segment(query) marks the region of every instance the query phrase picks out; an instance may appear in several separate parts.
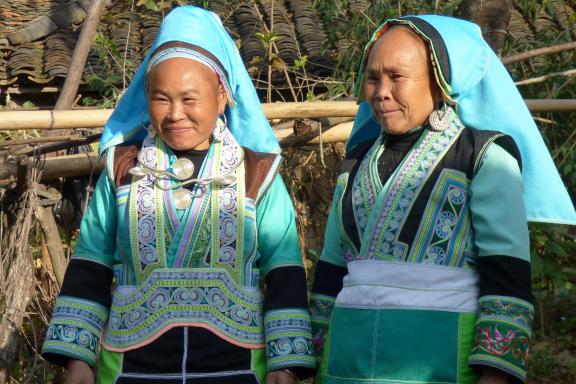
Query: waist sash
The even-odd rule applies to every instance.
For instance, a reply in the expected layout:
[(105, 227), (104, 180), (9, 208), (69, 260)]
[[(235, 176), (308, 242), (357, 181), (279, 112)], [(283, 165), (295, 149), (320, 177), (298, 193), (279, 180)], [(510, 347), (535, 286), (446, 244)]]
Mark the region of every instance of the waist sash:
[(336, 306), (340, 307), (363, 308), (385, 308), (438, 310), (460, 312), (477, 312), (478, 294), (478, 275), (476, 271), (457, 267), (451, 267), (428, 264), (395, 262), (371, 260), (360, 260), (347, 263), (349, 274), (344, 277), (344, 287), (337, 297)]

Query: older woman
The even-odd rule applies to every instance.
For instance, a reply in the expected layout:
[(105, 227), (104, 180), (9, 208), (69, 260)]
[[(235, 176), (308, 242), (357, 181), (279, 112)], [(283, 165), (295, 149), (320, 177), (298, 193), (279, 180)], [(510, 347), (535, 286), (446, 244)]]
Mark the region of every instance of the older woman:
[(175, 10), (166, 17), (151, 50), (105, 128), (99, 151), (107, 157), (106, 173), (101, 176), (82, 223), (80, 236), (48, 329), (42, 353), (49, 360), (68, 367), (67, 383), (93, 383), (92, 366), (97, 365), (98, 383), (263, 383), (290, 384), (312, 372), (314, 366), (305, 282), (291, 200), (277, 172), (280, 159), (277, 142), (263, 114), (254, 89), (235, 46), (215, 14), (189, 5)]
[(322, 359), (319, 377), (324, 383), (500, 383), (524, 381), (533, 312), (530, 285), (530, 256), (527, 220), (568, 223), (576, 223), (574, 210), (527, 108), (499, 60), (482, 39), (479, 27), (469, 22), (441, 16), (419, 16), (388, 20), (376, 31), (365, 50), (356, 92), (361, 103), (338, 180), (326, 231), (324, 247), (315, 276), (312, 299), (313, 342)]

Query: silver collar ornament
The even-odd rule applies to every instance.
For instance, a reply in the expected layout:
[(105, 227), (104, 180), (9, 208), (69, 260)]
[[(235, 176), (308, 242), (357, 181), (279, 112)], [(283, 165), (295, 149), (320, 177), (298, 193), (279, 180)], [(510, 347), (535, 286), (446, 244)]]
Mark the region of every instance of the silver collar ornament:
[[(140, 152), (138, 154), (138, 165), (130, 169), (129, 173), (133, 175), (142, 177), (149, 176), (154, 179), (155, 185), (160, 189), (165, 191), (170, 190), (174, 190), (173, 194), (175, 207), (178, 209), (187, 209), (191, 204), (194, 197), (202, 197), (206, 192), (206, 188), (209, 184), (226, 185), (234, 185), (237, 181), (234, 173), (244, 160), (244, 151), (240, 150), (238, 161), (232, 167), (217, 175), (197, 178), (192, 178), (194, 171), (194, 165), (192, 161), (186, 158), (178, 158), (173, 164), (171, 168), (159, 169), (148, 166), (142, 158)], [(214, 141), (221, 142), (226, 128), (225, 122), (218, 118), (216, 127), (213, 134)], [(174, 183), (169, 187), (165, 187), (159, 181), (166, 178), (178, 181), (180, 183)], [(197, 184), (193, 191), (183, 187), (193, 183)]]

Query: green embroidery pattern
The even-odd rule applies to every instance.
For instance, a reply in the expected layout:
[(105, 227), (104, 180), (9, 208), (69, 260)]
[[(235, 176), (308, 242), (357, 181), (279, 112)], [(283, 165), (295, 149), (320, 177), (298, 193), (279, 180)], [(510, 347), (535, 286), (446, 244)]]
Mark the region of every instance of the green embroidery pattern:
[(523, 300), (511, 297), (497, 296), (484, 296), (479, 299), (479, 316), (477, 322), (477, 331), (475, 345), (471, 352), (469, 364), (478, 364), (494, 366), (503, 370), (515, 376), (521, 380), (525, 380), (526, 372), (526, 360), (528, 355), (533, 315), (533, 305)]
[(64, 296), (58, 298), (54, 308), (53, 315), (47, 331), (46, 340), (43, 346), (43, 353), (52, 353), (66, 356), (84, 361), (91, 365), (95, 365), (96, 357), (100, 342), (100, 335), (108, 315), (106, 308), (96, 303), (86, 300)]
[(450, 266), (462, 266), (465, 262), (465, 250), (470, 229), (470, 217), (468, 207), (467, 191), (470, 182), (463, 173), (450, 169), (444, 169), (441, 173), (432, 192), (413, 244), (407, 261)]
[(411, 209), (421, 190), (436, 166), (459, 136), (464, 127), (453, 110), (448, 106), (448, 112), (453, 116), (449, 128), (439, 132), (428, 130), (416, 148), (412, 150), (402, 165), (390, 189), (385, 196), (378, 196), (373, 210), (378, 216), (372, 215), (366, 228), (366, 233), (371, 234), (370, 238), (365, 240), (361, 258), (387, 260), (391, 261), (406, 260), (409, 245), (398, 241), (399, 234)]
[(269, 371), (290, 367), (299, 366), (314, 368), (315, 364), (312, 348), (312, 342), (310, 338), (311, 327), (310, 316), (306, 310), (297, 308), (292, 309), (272, 310), (267, 312), (264, 319), (264, 324), (266, 336), (267, 365)]
[(314, 294), (311, 296), (310, 307), (310, 312), (312, 324), (312, 342), (314, 349), (314, 351), (318, 364), (323, 355), (323, 351), (327, 335), (332, 312), (335, 302), (335, 298), (333, 297), (319, 294)]
[(262, 296), (259, 290), (249, 291), (238, 285), (225, 270), (195, 268), (193, 269), (157, 269), (151, 272), (148, 278), (133, 292), (129, 296), (114, 293), (109, 323), (104, 336), (104, 343), (115, 350), (123, 350), (151, 339), (161, 331), (173, 324), (184, 325), (194, 325), (203, 324), (219, 332), (225, 337), (242, 345), (254, 346), (263, 344), (264, 338), (262, 332)]

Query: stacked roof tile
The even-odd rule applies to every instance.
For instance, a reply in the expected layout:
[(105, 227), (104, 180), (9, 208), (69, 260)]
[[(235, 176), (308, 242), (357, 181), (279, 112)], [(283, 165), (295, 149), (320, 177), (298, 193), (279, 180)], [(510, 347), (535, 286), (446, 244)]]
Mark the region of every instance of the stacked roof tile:
[[(60, 85), (67, 74), (71, 58), (90, 0), (0, 0), (0, 88), (12, 85)], [(331, 62), (324, 52), (325, 34), (317, 17), (311, 9), (312, 1), (296, 0), (275, 1), (273, 10), (269, 0), (258, 0), (253, 2), (220, 0), (211, 0), (208, 7), (219, 14), (229, 32), (238, 42), (243, 59), (253, 76), (262, 77), (267, 71), (267, 56), (261, 40), (256, 36), (257, 32), (265, 32), (273, 13), (275, 31), (281, 38), (276, 42), (280, 58), (289, 65), (294, 65), (294, 60), (307, 54), (310, 64), (309, 71), (314, 74), (325, 75)], [(109, 0), (106, 13), (101, 19), (96, 40), (89, 55), (84, 71), (83, 82), (87, 82), (91, 74), (102, 76), (108, 75), (112, 72), (118, 74), (117, 79), (121, 79), (124, 71), (129, 74), (135, 70), (152, 43), (162, 19), (162, 12), (149, 11), (129, 0)], [(283, 80), (277, 75), (276, 81)]]

